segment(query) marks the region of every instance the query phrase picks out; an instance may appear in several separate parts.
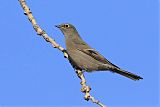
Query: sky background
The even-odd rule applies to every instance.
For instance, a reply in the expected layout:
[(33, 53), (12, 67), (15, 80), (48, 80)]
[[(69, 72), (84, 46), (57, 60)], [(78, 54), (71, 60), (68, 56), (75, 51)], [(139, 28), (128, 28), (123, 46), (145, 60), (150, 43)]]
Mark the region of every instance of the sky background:
[[(38, 0), (26, 0), (39, 25), (53, 38), (65, 48), (64, 37), (60, 30), (54, 27), (54, 25), (66, 22), (72, 23), (77, 29), (82, 38), (92, 47), (99, 51), (104, 56), (113, 63), (126, 70), (130, 71), (143, 77), (145, 79), (138, 81), (134, 81), (119, 75), (108, 72), (104, 72), (84, 73), (88, 84), (92, 88), (91, 93), (93, 96), (109, 107), (158, 107), (159, 85), (159, 73), (158, 64), (159, 60), (158, 33), (158, 1), (154, 0)], [(66, 59), (64, 59), (63, 54), (56, 49), (52, 48), (51, 44), (47, 43), (39, 36), (37, 36), (31, 24), (23, 13), (23, 11), (19, 4), (18, 0), (2, 0), (0, 6), (0, 55), (0, 107), (7, 106), (25, 106), (64, 107), (96, 107), (98, 106), (83, 99), (84, 94), (80, 92), (81, 87), (79, 78), (76, 75), (73, 69)]]

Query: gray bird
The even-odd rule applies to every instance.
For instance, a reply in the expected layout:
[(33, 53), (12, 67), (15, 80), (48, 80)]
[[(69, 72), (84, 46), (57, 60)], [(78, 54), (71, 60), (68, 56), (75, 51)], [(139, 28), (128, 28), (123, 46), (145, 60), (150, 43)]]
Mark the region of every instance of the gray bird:
[(65, 36), (66, 50), (69, 56), (69, 60), (72, 66), (76, 69), (78, 69), (83, 70), (88, 72), (97, 71), (108, 71), (108, 70), (112, 72), (120, 74), (131, 79), (136, 80), (143, 79), (143, 78), (130, 72), (123, 70), (117, 66), (113, 64), (110, 62), (105, 58), (98, 52), (92, 48), (85, 42), (83, 40), (78, 33), (76, 29), (73, 25), (68, 23), (63, 23), (65, 24), (56, 25), (56, 27), (60, 29), (64, 35)]

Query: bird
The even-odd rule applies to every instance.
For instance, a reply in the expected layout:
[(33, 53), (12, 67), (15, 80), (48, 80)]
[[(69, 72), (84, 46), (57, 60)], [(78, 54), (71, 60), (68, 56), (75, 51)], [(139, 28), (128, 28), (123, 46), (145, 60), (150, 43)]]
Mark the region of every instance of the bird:
[(77, 69), (88, 72), (99, 71), (110, 71), (114, 73), (116, 73), (129, 78), (133, 80), (138, 80), (143, 79), (143, 78), (137, 75), (127, 71), (120, 68), (114, 64), (112, 63), (103, 56), (97, 51), (89, 46), (81, 37), (76, 29), (72, 24), (68, 23), (61, 23), (63, 24), (56, 25), (54, 26), (60, 29), (64, 36), (65, 37), (66, 51), (68, 55), (69, 62), (70, 62), (74, 69)]

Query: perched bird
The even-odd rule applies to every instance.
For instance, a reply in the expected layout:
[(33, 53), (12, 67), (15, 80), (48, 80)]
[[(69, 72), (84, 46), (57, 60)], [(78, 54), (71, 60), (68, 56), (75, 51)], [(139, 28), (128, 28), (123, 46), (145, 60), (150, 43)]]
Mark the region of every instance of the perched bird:
[(75, 27), (71, 24), (67, 23), (63, 23), (65, 24), (55, 25), (55, 26), (61, 30), (65, 37), (66, 48), (67, 48), (66, 50), (68, 54), (69, 58), (69, 60), (72, 66), (76, 69), (78, 69), (83, 70), (88, 72), (97, 71), (109, 71), (114, 72), (129, 78), (135, 80), (143, 79), (143, 78), (130, 72), (123, 70), (117, 66), (113, 64), (110, 62), (105, 58), (98, 52), (92, 48), (85, 42), (83, 40), (78, 33), (78, 32)]

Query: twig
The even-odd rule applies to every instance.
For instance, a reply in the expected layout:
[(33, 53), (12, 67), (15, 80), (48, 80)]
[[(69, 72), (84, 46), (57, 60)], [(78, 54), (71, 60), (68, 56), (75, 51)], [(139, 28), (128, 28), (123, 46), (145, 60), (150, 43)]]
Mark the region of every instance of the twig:
[(39, 35), (43, 37), (46, 41), (46, 42), (50, 42), (51, 43), (53, 47), (58, 49), (62, 52), (63, 52), (65, 57), (68, 58), (68, 55), (63, 47), (61, 47), (58, 43), (54, 42), (56, 41), (54, 40), (50, 37), (49, 37), (45, 31), (41, 29), (39, 25), (37, 23), (35, 19), (32, 14), (32, 13), (29, 8), (26, 4), (25, 0), (19, 0), (20, 4), (24, 11), (25, 16), (26, 15), (33, 26), (34, 30), (38, 33), (36, 34)]
[[(28, 18), (32, 25), (34, 29), (37, 33), (39, 35), (43, 37), (46, 41), (46, 42), (50, 42), (53, 47), (59, 49), (62, 53), (63, 51), (64, 57), (68, 59), (68, 55), (65, 49), (62, 47), (57, 43), (56, 42), (55, 40), (48, 36), (46, 32), (42, 29), (40, 27), (37, 23), (35, 19), (32, 14), (32, 13), (29, 8), (26, 4), (25, 0), (19, 0), (20, 4), (24, 11), (24, 13)], [(85, 93), (84, 99), (88, 101), (89, 100), (93, 101), (92, 102), (97, 104), (102, 107), (106, 107), (104, 105), (97, 100), (92, 96), (91, 96), (89, 92), (90, 92), (91, 88), (90, 87), (86, 85), (86, 81), (83, 73), (81, 70), (76, 70), (77, 75), (81, 80), (82, 89), (80, 90), (84, 93)]]
[(107, 107), (101, 103), (101, 102), (97, 100), (92, 96), (91, 96), (90, 92), (91, 88), (87, 85), (86, 86), (86, 81), (84, 76), (83, 71), (79, 70), (76, 70), (77, 76), (81, 79), (81, 83), (80, 84), (82, 85), (81, 92), (85, 93), (84, 99), (88, 101), (91, 100), (92, 102), (97, 104), (102, 107)]

